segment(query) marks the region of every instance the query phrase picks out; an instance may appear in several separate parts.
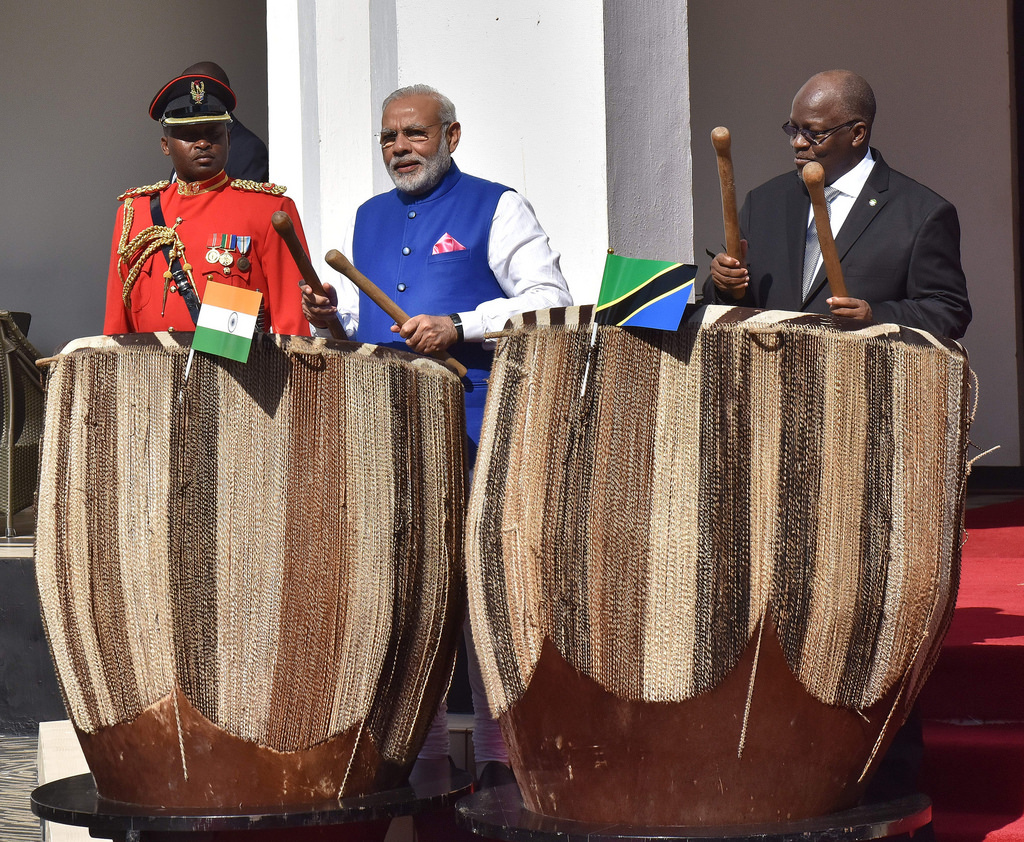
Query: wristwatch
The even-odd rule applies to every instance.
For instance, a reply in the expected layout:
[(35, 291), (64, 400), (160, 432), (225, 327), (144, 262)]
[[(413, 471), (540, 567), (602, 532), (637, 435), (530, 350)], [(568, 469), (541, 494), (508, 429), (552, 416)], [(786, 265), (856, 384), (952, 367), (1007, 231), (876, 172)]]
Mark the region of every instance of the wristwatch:
[(457, 313), (453, 313), (448, 316), (452, 321), (457, 333), (457, 341), (460, 342), (464, 341), (464, 327), (460, 315)]

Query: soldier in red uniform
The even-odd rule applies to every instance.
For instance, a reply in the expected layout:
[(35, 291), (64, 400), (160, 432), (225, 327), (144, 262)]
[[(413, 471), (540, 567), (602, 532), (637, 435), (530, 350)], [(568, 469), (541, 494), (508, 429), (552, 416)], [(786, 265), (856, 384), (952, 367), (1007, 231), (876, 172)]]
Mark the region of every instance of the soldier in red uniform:
[(171, 158), (178, 180), (125, 191), (115, 222), (108, 278), (104, 334), (172, 330), (193, 331), (199, 302), (209, 280), (262, 292), (263, 300), (260, 322), (263, 330), (286, 334), (309, 335), (309, 326), (301, 312), (300, 273), (285, 244), (271, 225), (272, 214), (279, 209), (288, 213), (305, 248), (305, 240), (294, 202), (283, 196), (285, 187), (229, 178), (224, 171), (230, 140), (231, 111), (237, 102), (231, 89), (213, 77), (191, 74), (173, 79), (154, 97), (149, 115), (163, 125), (162, 150)]

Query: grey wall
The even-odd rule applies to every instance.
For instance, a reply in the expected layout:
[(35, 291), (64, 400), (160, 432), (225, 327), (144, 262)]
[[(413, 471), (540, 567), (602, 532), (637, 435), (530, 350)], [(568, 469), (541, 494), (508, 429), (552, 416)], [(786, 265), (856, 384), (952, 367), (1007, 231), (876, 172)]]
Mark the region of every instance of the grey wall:
[[(604, 14), (607, 141), (609, 245), (622, 255), (693, 263), (692, 242), (694, 209), (691, 200), (690, 111), (686, 106), (688, 98), (688, 49), (686, 4), (677, 0), (645, 0), (625, 3), (606, 0)], [(570, 129), (570, 135), (587, 134), (584, 126)]]
[(720, 195), (710, 132), (717, 124), (731, 128), (738, 198), (772, 176), (792, 168), (789, 144), (780, 127), (787, 120), (793, 95), (806, 78), (819, 70), (841, 67), (860, 73), (873, 85), (879, 106), (872, 141), (890, 165), (932, 188), (957, 205), (962, 227), (962, 255), (975, 317), (964, 341), (980, 383), (980, 405), (971, 438), (982, 450), (1000, 443), (1002, 448), (979, 465), (1020, 465), (1019, 371), (1021, 306), (1016, 261), (1016, 212), (1011, 56), (1007, 0), (915, 0), (809, 4), (788, 0), (693, 0), (689, 1), (691, 122), (693, 137), (695, 251), (704, 275), (709, 261), (703, 249), (718, 250), (723, 240)]
[(0, 309), (26, 310), (34, 314), (29, 338), (45, 354), (71, 338), (102, 333), (105, 283), (117, 196), (125, 189), (167, 178), (171, 168), (159, 148), (160, 127), (148, 118), (147, 109), (156, 91), (186, 66), (200, 60), (215, 60), (227, 70), (239, 102), (237, 116), (265, 139), (267, 123), (266, 3), (255, 0), (221, 0), (215, 3), (178, 0), (144, 4), (133, 0), (39, 0), (31, 3), (5, 3), (0, 38), (0, 191)]

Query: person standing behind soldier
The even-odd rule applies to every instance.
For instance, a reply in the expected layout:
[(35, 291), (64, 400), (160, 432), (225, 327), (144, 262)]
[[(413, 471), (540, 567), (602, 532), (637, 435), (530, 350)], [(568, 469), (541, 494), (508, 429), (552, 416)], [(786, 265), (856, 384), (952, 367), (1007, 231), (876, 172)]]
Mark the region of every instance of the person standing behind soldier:
[[(469, 370), (465, 383), (467, 433), (471, 466), (479, 437), (493, 352), (484, 342), (484, 332), (502, 329), (510, 314), (573, 303), (559, 266), (559, 254), (553, 250), (529, 203), (511, 188), (462, 173), (451, 157), (462, 135), (453, 104), (446, 96), (424, 84), (394, 90), (383, 102), (380, 141), (383, 160), (396, 189), (372, 198), (359, 207), (345, 239), (344, 249), (357, 267), (408, 312), (415, 314), (404, 325), (396, 325), (371, 300), (343, 279), (337, 290), (324, 283), (330, 298), (314, 295), (308, 286), (303, 287), (303, 309), (312, 324), (322, 329), (334, 318), (361, 342), (383, 344), (427, 354), (449, 349)], [(509, 783), (508, 755), (497, 723), (491, 716), (467, 626), (468, 669), (474, 709), (474, 752), (481, 786)], [(449, 754), (444, 702), (419, 757), (436, 760)]]
[[(269, 153), (266, 143), (257, 135), (245, 126), (232, 110), (230, 128), (230, 153), (224, 170), (231, 178), (265, 182), (269, 182)], [(181, 76), (204, 75), (218, 80), (227, 88), (231, 87), (228, 76), (221, 66), (211, 61), (201, 61), (183, 70)]]
[[(887, 165), (878, 151), (869, 146), (875, 111), (875, 95), (865, 79), (849, 71), (833, 70), (813, 75), (797, 92), (783, 130), (789, 136), (797, 172), (778, 176), (748, 194), (739, 215), (745, 260), (740, 261), (721, 253), (714, 257), (704, 291), (705, 302), (820, 313), (906, 325), (956, 339), (964, 335), (972, 315), (960, 255), (960, 228), (955, 207), (939, 195)], [(830, 297), (811, 214), (810, 199), (799, 173), (812, 160), (822, 165), (827, 194), (836, 191), (829, 208), (832, 229), (849, 297)]]
[(228, 127), (236, 100), (231, 89), (214, 77), (191, 73), (171, 80), (154, 97), (148, 113), (163, 126), (162, 151), (171, 158), (178, 180), (129, 190), (119, 197), (123, 204), (116, 214), (108, 275), (104, 334), (194, 329), (198, 306), (209, 280), (261, 292), (263, 296), (258, 329), (285, 334), (309, 335), (309, 324), (302, 314), (299, 287), (301, 275), (284, 242), (272, 228), (271, 217), (278, 209), (288, 213), (305, 248), (304, 237), (295, 204), (283, 195), (285, 187), (230, 178), (225, 171), (230, 144)]

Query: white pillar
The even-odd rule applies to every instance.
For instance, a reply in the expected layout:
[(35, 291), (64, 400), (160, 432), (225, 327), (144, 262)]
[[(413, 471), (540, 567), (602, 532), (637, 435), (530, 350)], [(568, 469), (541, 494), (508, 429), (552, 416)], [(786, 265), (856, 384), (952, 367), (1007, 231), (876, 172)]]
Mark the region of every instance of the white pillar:
[(323, 280), (332, 281), (333, 272), (321, 260), (328, 249), (341, 247), (341, 235), (350, 213), (373, 192), (373, 160), (377, 153), (370, 126), (375, 110), (371, 100), (371, 43), (370, 6), (358, 0), (336, 0), (320, 3), (315, 0), (267, 0), (268, 51), (268, 106), (271, 170), (297, 204), (315, 267)]
[[(379, 129), (380, 100), (395, 87), (423, 81), (441, 90), (454, 101), (464, 133), (455, 158), (464, 171), (511, 186), (529, 199), (562, 258), (562, 269), (578, 304), (595, 301), (608, 245), (622, 253), (667, 259), (689, 259), (692, 240), (685, 28), (685, 7), (676, 0), (608, 5), (577, 0), (457, 0), (441, 5), (414, 0), (268, 0), (268, 75), (270, 79), (270, 142), (274, 173), (288, 173), (289, 192), (298, 202), (313, 253), (339, 246), (341, 227), (360, 202), (391, 187), (372, 136)], [(606, 22), (615, 28), (606, 38)]]

